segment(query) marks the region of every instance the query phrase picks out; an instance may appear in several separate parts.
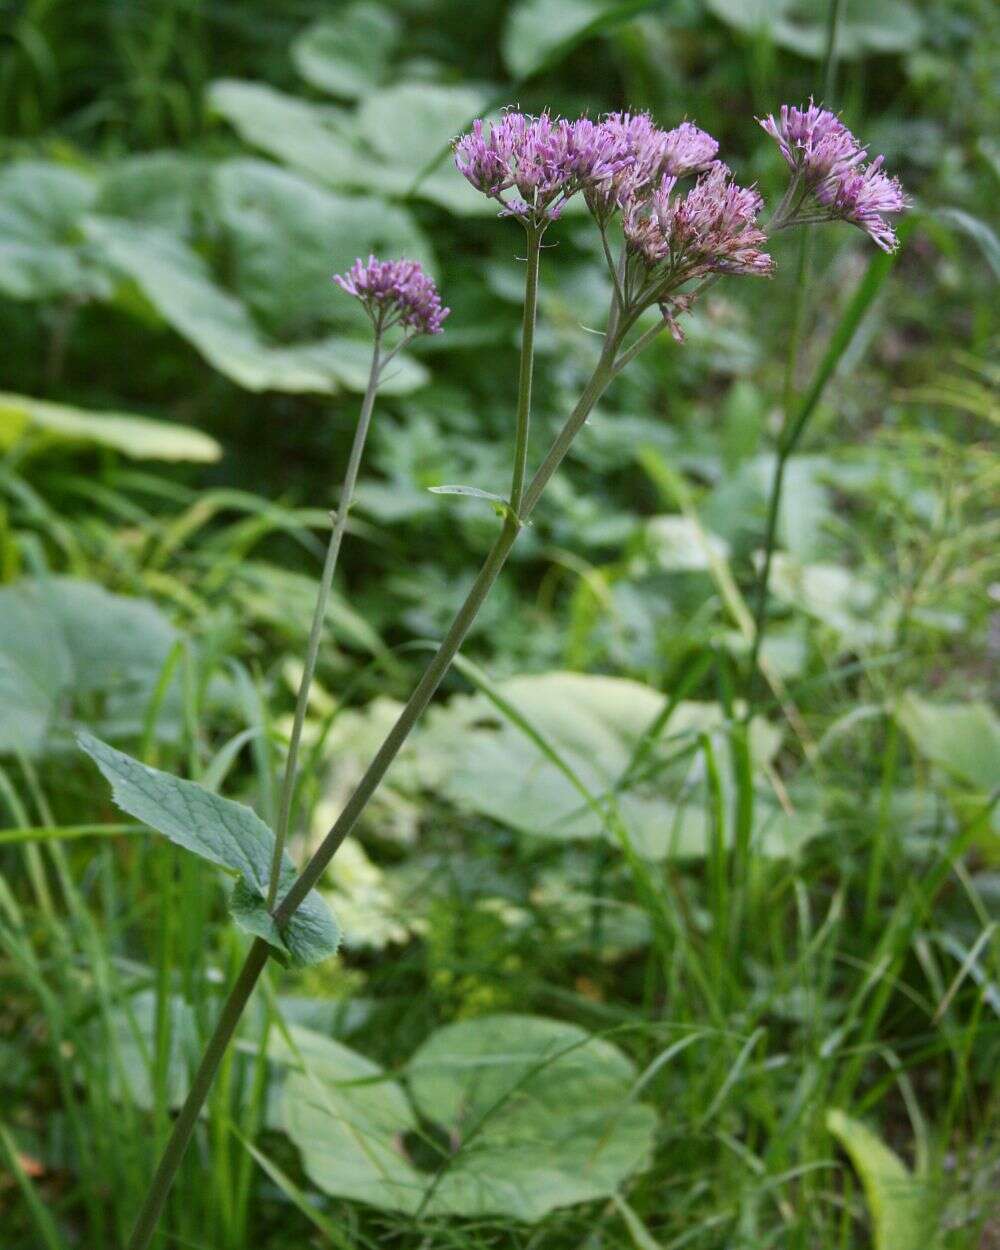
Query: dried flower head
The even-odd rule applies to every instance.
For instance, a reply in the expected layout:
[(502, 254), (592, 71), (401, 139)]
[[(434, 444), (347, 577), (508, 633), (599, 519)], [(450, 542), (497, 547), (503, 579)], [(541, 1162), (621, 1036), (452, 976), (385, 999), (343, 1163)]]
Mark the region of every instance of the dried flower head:
[(692, 278), (711, 273), (770, 275), (773, 267), (770, 256), (761, 250), (767, 236), (755, 223), (763, 203), (756, 189), (735, 184), (727, 167), (716, 160), (683, 197), (674, 194), (677, 178), (666, 174), (652, 195), (629, 205), (623, 218), (627, 248), (640, 259), (648, 273), (662, 279), (661, 287), (674, 287)]
[(835, 114), (817, 106), (811, 99), (807, 108), (783, 105), (776, 119), (773, 114), (759, 120), (761, 127), (778, 142), (780, 152), (793, 173), (792, 183), (773, 224), (774, 229), (810, 221), (845, 220), (863, 229), (883, 251), (894, 251), (899, 242), (883, 214), (903, 212), (907, 204), (899, 181), (882, 172), (882, 156), (866, 165), (867, 150)]
[(526, 225), (540, 229), (560, 216), (568, 200), (591, 180), (609, 178), (614, 168), (613, 143), (601, 128), (585, 118), (573, 122), (544, 113), (536, 117), (509, 110), (495, 123), (474, 122), (471, 132), (458, 139), (455, 150), (456, 168), (476, 189), (500, 202), (502, 215), (516, 217)]
[(334, 281), (346, 292), (359, 300), (380, 332), (399, 324), (414, 334), (436, 334), (441, 332), (443, 323), (450, 310), (442, 306), (435, 283), (424, 271), (418, 262), (405, 260), (379, 261), (372, 254), (366, 262), (359, 257), (345, 275), (334, 275)]

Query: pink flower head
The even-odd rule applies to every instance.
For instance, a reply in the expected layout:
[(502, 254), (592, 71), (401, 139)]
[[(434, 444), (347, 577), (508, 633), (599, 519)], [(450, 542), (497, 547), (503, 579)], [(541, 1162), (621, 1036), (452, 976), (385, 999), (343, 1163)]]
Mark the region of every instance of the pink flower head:
[(443, 307), (434, 281), (425, 273), (418, 262), (405, 260), (379, 261), (372, 254), (366, 262), (358, 258), (345, 275), (334, 275), (334, 282), (361, 302), (379, 332), (398, 324), (415, 334), (436, 334), (441, 332), (443, 323), (450, 310)]
[(663, 133), (661, 172), (679, 178), (702, 170), (713, 162), (718, 152), (718, 142), (710, 135), (693, 124), (685, 121), (670, 131)]
[(738, 186), (724, 163), (715, 161), (683, 198), (673, 194), (677, 179), (666, 174), (648, 201), (631, 204), (624, 217), (624, 229), (628, 248), (641, 258), (648, 271), (659, 269), (672, 285), (712, 272), (769, 276), (773, 268), (770, 256), (760, 250), (767, 236), (755, 223), (763, 202), (755, 189)]
[(694, 172), (712, 161), (719, 146), (711, 136), (686, 121), (670, 132), (658, 129), (648, 114), (613, 113), (605, 117), (599, 126), (610, 143), (609, 163), (612, 167), (604, 178), (591, 177), (583, 188), (589, 207), (599, 222), (606, 223), (615, 210), (636, 199), (642, 190), (656, 184), (664, 174), (680, 177)]
[(585, 118), (573, 123), (544, 113), (536, 117), (509, 110), (498, 122), (488, 124), (476, 119), (470, 132), (459, 139), (455, 149), (456, 168), (476, 189), (500, 202), (503, 215), (516, 217), (526, 225), (541, 228), (559, 217), (567, 201), (589, 180), (609, 178), (613, 170), (613, 146), (607, 134)]
[[(899, 181), (881, 172), (882, 156), (865, 166), (868, 151), (834, 113), (816, 106), (811, 99), (807, 108), (783, 105), (776, 119), (773, 114), (759, 120), (762, 127), (777, 142), (782, 155), (793, 173), (793, 183), (786, 201), (788, 214), (777, 223), (777, 227), (813, 220), (845, 220), (862, 228), (882, 250), (893, 251), (898, 244), (894, 231), (881, 214), (902, 212), (907, 204)], [(795, 192), (803, 187), (806, 195), (795, 204)]]

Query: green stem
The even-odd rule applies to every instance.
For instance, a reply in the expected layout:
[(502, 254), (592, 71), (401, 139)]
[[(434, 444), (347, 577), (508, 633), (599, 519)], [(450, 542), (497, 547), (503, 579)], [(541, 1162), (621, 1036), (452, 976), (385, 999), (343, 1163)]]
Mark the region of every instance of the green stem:
[[(614, 377), (614, 356), (619, 340), (608, 338), (593, 374), (576, 405), (524, 493), (520, 521), (508, 512), (502, 529), (457, 616), (390, 733), (333, 827), (273, 914), (277, 925), (285, 924), (324, 871), (345, 838), (351, 832), (399, 750), (444, 677), (517, 538), (523, 521), (530, 514), (597, 400)], [(266, 963), (269, 947), (258, 938), (252, 945), (242, 969), (227, 998), (183, 1106), (177, 1118), (126, 1250), (146, 1250), (222, 1057)]]
[(267, 908), (272, 910), (277, 896), (295, 786), (299, 748), (331, 588), (371, 419), (382, 364), (381, 353), (381, 335), (376, 332), (369, 378), (339, 498), (337, 510), (323, 569), (298, 693), (281, 792), (275, 842), (267, 898)]
[[(756, 586), (753, 639), (747, 674), (747, 717), (752, 716), (754, 695), (757, 686), (760, 655), (766, 623), (769, 583), (786, 466), (802, 434), (815, 405), (815, 398), (811, 393), (801, 405), (793, 422), (795, 370), (805, 313), (811, 266), (812, 227), (808, 225), (801, 234), (796, 269), (795, 292), (783, 388), (783, 424), (768, 504), (763, 565)], [(842, 0), (829, 0), (822, 74), (826, 96), (832, 95), (836, 73), (836, 40)]]
[(527, 249), (520, 364), (516, 421), (516, 433), (512, 481), (509, 502), (515, 517), (519, 515), (522, 503), (526, 472), (530, 426), (530, 416), (539, 271), (542, 229), (529, 225), (526, 229)]
[(501, 532), (490, 551), (467, 597), (396, 722), (336, 821), (274, 913), (274, 919), (279, 928), (286, 922), (320, 878), (346, 837), (350, 834), (385, 774), (436, 691), (457, 653), (516, 541), (522, 524), (529, 516), (596, 402), (613, 377), (613, 345), (607, 345), (588, 384), (545, 458), (526, 489), (519, 518), (508, 512)]
[(217, 1070), (253, 989), (267, 961), (269, 948), (262, 939), (255, 939), (249, 950), (245, 963), (227, 998), (212, 1036), (209, 1041), (184, 1103), (176, 1120), (128, 1243), (126, 1250), (145, 1250), (153, 1235), (175, 1175), (179, 1167)]

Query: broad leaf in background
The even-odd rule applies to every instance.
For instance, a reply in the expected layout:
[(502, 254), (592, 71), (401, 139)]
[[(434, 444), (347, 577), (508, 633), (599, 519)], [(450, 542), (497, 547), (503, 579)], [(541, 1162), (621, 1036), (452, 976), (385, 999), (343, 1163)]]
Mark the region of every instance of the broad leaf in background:
[(227, 79), (213, 82), (208, 89), (207, 105), (230, 123), (245, 142), (329, 184), (340, 186), (365, 187), (369, 181), (364, 168), (365, 160), (352, 134), (352, 120), (346, 111), (316, 105), (258, 83)]
[(319, 326), (335, 323), (368, 326), (358, 302), (347, 299), (331, 284), (331, 274), (346, 270), (357, 257), (373, 253), (384, 259), (406, 258), (418, 261), (434, 277), (438, 271), (431, 246), (405, 209), (370, 197), (351, 197), (323, 188), (290, 171), (260, 160), (240, 159), (223, 162), (214, 174), (215, 199), (234, 289), (266, 328), (284, 341), (314, 333)]
[(325, 1037), (298, 1028), (293, 1035), (305, 1067), (286, 1078), (283, 1096), (285, 1125), (313, 1182), (323, 1191), (392, 1210), (465, 1216), (494, 1215), (535, 1222), (556, 1208), (607, 1197), (648, 1162), (657, 1118), (653, 1109), (629, 1098), (636, 1077), (632, 1063), (615, 1047), (570, 1024), (530, 1016), (497, 1015), (462, 1021), (437, 1030), (416, 1052), (407, 1068), (413, 1101), (425, 1124), (435, 1125), (448, 1145), (421, 1167), (410, 1156), (415, 1143), (430, 1152), (433, 1141), (420, 1133), (417, 1118), (401, 1086), (370, 1061)]
[[(268, 340), (242, 301), (216, 284), (203, 260), (181, 240), (165, 232), (114, 219), (88, 218), (87, 233), (99, 244), (109, 263), (131, 279), (164, 320), (186, 339), (216, 368), (249, 391), (275, 390), (296, 393), (333, 393), (342, 386), (363, 392), (367, 379), (367, 368), (359, 362), (371, 356), (365, 342), (335, 336), (283, 346)], [(424, 383), (427, 373), (412, 358), (397, 357), (381, 389), (387, 393), (405, 393)]]
[[(827, 39), (827, 10), (809, 0), (705, 0), (707, 7), (725, 23), (749, 35), (767, 35), (776, 45), (817, 61), (824, 56)], [(885, 54), (911, 51), (919, 46), (923, 33), (923, 20), (908, 0), (843, 0), (838, 20), (836, 50), (839, 58), (848, 59), (871, 54)]]
[(162, 151), (124, 157), (109, 167), (103, 175), (92, 211), (97, 214), (124, 218), (144, 225), (159, 227), (184, 237), (190, 233), (196, 217), (208, 209), (211, 164), (207, 159), (176, 151)]
[(874, 1235), (874, 1250), (932, 1250), (935, 1243), (933, 1218), (928, 1187), (918, 1178), (914, 1177), (898, 1157), (865, 1125), (832, 1108), (826, 1115), (827, 1127), (847, 1154), (861, 1179), (871, 1215)]
[(140, 727), (145, 704), (179, 635), (155, 605), (145, 600), (115, 595), (92, 583), (57, 576), (43, 581), (24, 580), (0, 592), (0, 751), (23, 751), (32, 756), (42, 751), (49, 736), (80, 697), (99, 692), (103, 697), (102, 729), (106, 732)]
[[(664, 707), (665, 699), (658, 691), (630, 680), (557, 672), (496, 683), (492, 700), (482, 695), (455, 703), (454, 738), (447, 753), (441, 792), (459, 807), (486, 815), (508, 826), (536, 836), (566, 840), (616, 837), (607, 802), (630, 766), (644, 734)], [(682, 702), (677, 706), (662, 737), (652, 749), (640, 783), (632, 780), (616, 797), (616, 811), (635, 851), (647, 859), (697, 858), (707, 853), (711, 826), (706, 809), (704, 757), (698, 747), (699, 734), (711, 734), (727, 794), (732, 790), (724, 713), (716, 704)], [(788, 856), (818, 832), (818, 818), (808, 810), (786, 815), (760, 787), (754, 846), (758, 854)], [(756, 762), (761, 764), (776, 752), (781, 734), (763, 719), (754, 718), (751, 737)], [(447, 720), (443, 715), (435, 724), (434, 745), (439, 752), (446, 742)]]
[(914, 749), (954, 778), (986, 795), (1000, 784), (1000, 719), (987, 703), (976, 701), (961, 703), (937, 703), (926, 701), (911, 691), (905, 693), (896, 704), (895, 713), (897, 720), (912, 741)]
[(666, 6), (665, 0), (546, 0), (519, 0), (510, 11), (502, 42), (504, 60), (513, 74), (518, 77), (527, 77), (573, 47), (579, 40), (617, 22), (627, 20), (644, 10)]
[(80, 218), (91, 208), (98, 190), (95, 180), (77, 171), (50, 162), (28, 160), (7, 164), (0, 172), (0, 292), (16, 299), (50, 299), (66, 297), (76, 300), (107, 293), (111, 287), (107, 276), (89, 253), (79, 231)]
[(390, 10), (379, 4), (362, 2), (353, 4), (307, 27), (291, 44), (291, 55), (297, 71), (311, 85), (336, 97), (357, 98), (379, 86), (386, 77), (390, 58), (399, 38), (399, 22)]
[(207, 434), (180, 424), (117, 412), (95, 412), (63, 404), (56, 404), (26, 396), (0, 393), (0, 450), (10, 447), (32, 433), (42, 447), (50, 443), (90, 444), (114, 449), (132, 458), (172, 461), (212, 462), (219, 459), (222, 453), (221, 446)]
[[(79, 744), (112, 785), (114, 802), (122, 809), (183, 848), (216, 865), (240, 875), (232, 900), (232, 913), (238, 925), (302, 965), (317, 963), (335, 952), (339, 943), (339, 930), (323, 899), (312, 890), (279, 934), (265, 906), (275, 835), (249, 807), (215, 794), (196, 784), (150, 767), (107, 745), (86, 732), (78, 735)], [(296, 874), (288, 854), (283, 859), (282, 881), (278, 897), (283, 898)]]

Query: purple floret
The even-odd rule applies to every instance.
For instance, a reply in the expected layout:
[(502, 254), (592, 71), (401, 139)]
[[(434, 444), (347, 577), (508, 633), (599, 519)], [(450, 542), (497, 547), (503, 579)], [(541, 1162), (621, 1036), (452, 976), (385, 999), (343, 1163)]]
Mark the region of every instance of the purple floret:
[(379, 331), (383, 331), (395, 325), (402, 325), (413, 334), (436, 334), (441, 332), (443, 323), (450, 310), (442, 306), (435, 283), (424, 271), (418, 262), (405, 260), (379, 261), (372, 255), (365, 262), (359, 257), (345, 275), (334, 275), (334, 281), (346, 292), (361, 302)]

